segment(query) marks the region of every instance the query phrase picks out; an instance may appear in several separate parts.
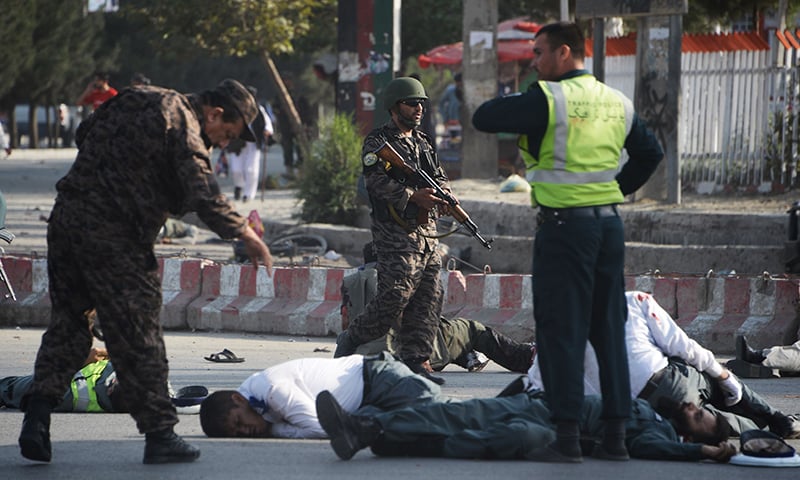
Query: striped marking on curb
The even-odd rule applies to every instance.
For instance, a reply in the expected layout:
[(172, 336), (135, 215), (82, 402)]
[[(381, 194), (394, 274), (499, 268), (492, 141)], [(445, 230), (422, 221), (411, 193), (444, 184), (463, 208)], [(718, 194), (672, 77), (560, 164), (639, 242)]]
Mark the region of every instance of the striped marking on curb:
[[(262, 267), (255, 271), (250, 265), (222, 265), (200, 260), (167, 258), (158, 260), (164, 300), (161, 318), (165, 328), (189, 328), (321, 336), (341, 332), (341, 279), (357, 269), (277, 268), (271, 278)], [(626, 288), (651, 292), (657, 300), (695, 340), (714, 351), (729, 352), (733, 351), (735, 335), (743, 333), (757, 345), (791, 344), (798, 338), (797, 311), (800, 294), (800, 277), (749, 277), (655, 276), (641, 275), (625, 277)], [(460, 271), (446, 272), (442, 271), (445, 315), (474, 319), (521, 340), (532, 339), (534, 333), (532, 283), (531, 275), (474, 274), (465, 276)], [(50, 308), (46, 259), (3, 256), (3, 264), (20, 301), (0, 300), (0, 325), (47, 326)]]

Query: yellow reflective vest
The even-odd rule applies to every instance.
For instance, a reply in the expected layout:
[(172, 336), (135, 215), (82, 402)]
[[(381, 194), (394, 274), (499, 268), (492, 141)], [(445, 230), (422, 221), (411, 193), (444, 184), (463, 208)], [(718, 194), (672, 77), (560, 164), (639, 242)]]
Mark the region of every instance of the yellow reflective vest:
[(589, 73), (556, 82), (538, 81), (547, 99), (549, 121), (538, 152), (529, 152), (527, 135), (521, 135), (518, 145), (527, 168), (533, 206), (541, 205), (553, 208), (563, 208), (621, 203), (624, 199), (615, 178), (620, 166), (620, 157), (625, 140), (632, 126), (634, 110), (632, 102), (620, 92), (600, 82)]
[(96, 382), (100, 378), (108, 363), (108, 360), (100, 360), (86, 366), (75, 374), (71, 383), (71, 387), (73, 406), (73, 412), (104, 412), (98, 403), (95, 388)]

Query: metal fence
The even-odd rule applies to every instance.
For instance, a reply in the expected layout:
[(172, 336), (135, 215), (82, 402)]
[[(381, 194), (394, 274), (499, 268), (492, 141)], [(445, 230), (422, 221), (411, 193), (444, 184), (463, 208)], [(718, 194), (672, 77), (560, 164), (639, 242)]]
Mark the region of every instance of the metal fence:
[[(798, 143), (800, 139), (797, 114), (799, 106), (798, 50), (787, 50), (779, 66), (774, 65), (771, 50), (741, 51), (683, 53), (681, 60), (681, 98), (679, 120), (680, 171), (683, 187), (703, 193), (713, 193), (722, 191), (779, 192), (798, 186)], [(635, 55), (606, 58), (606, 82), (633, 99), (635, 83)], [(587, 68), (591, 70), (591, 59), (587, 58)]]

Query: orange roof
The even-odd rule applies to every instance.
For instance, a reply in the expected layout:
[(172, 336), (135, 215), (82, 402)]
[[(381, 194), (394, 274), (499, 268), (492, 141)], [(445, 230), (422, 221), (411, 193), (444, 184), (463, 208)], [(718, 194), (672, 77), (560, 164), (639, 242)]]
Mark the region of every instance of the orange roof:
[[(681, 47), (682, 53), (713, 52), (751, 50), (769, 50), (769, 45), (757, 32), (738, 32), (726, 34), (683, 34)], [(631, 33), (625, 36), (614, 38), (608, 38), (606, 42), (606, 56), (636, 55), (636, 33)], [(587, 38), (586, 43), (586, 56), (592, 56), (592, 38)]]
[[(800, 49), (800, 43), (797, 38), (793, 35), (791, 31), (787, 30), (785, 32), (785, 38), (789, 44), (787, 46), (785, 42), (782, 42), (786, 48)], [(776, 32), (777, 35), (781, 32)]]
[[(769, 50), (769, 44), (755, 32), (738, 32), (727, 34), (684, 34), (682, 38), (682, 53), (754, 50)], [(427, 68), (433, 64), (442, 65), (459, 65), (462, 61), (462, 43), (457, 43), (439, 46), (418, 57), (418, 63), (423, 68)], [(525, 38), (510, 38), (506, 40), (497, 40), (498, 62), (503, 62), (532, 59), (532, 49), (533, 40)], [(636, 55), (636, 32), (622, 37), (608, 38), (606, 42), (606, 56)], [(539, 25), (514, 19), (502, 23), (498, 31), (518, 30), (525, 31), (538, 31)], [(778, 37), (787, 48), (800, 48), (800, 43), (794, 35), (787, 30), (786, 35), (778, 31)], [(592, 57), (592, 38), (587, 38), (586, 43), (586, 55)]]

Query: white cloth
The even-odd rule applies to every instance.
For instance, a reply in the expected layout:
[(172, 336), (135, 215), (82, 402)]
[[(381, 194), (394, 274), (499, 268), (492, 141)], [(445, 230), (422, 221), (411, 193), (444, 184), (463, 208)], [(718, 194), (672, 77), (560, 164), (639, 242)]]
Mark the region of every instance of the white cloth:
[[(229, 171), (235, 187), (241, 188), (243, 197), (251, 200), (256, 197), (261, 170), (261, 163), (264, 152), (259, 148), (255, 142), (245, 142), (245, 145), (239, 153), (235, 153), (229, 150), (225, 152), (229, 162)], [(263, 132), (265, 140), (274, 133), (273, 123), (263, 106), (258, 105), (265, 122)], [(257, 136), (259, 132), (254, 132)]]
[(249, 402), (251, 406), (269, 422), (273, 424), (272, 432), (275, 437), (286, 438), (327, 438), (317, 418), (315, 402), (317, 395), (324, 390), (330, 391), (346, 412), (352, 412), (359, 408), (362, 402), (364, 388), (362, 355), (351, 355), (339, 358), (308, 358), (289, 361), (272, 367), (252, 375), (242, 383), (238, 390)]
[(793, 344), (785, 346), (776, 346), (764, 349), (762, 353), (766, 357), (761, 364), (767, 367), (793, 372), (800, 372), (800, 340)]
[[(692, 340), (675, 322), (669, 314), (647, 293), (636, 291), (626, 292), (628, 315), (626, 326), (626, 340), (630, 377), (631, 397), (636, 398), (654, 373), (666, 367), (670, 356), (679, 357), (699, 370), (709, 373), (713, 378), (718, 378), (724, 369), (716, 360), (713, 353)], [(587, 342), (584, 364), (584, 395), (601, 395), (598, 366), (595, 354), (591, 345)], [(532, 389), (543, 389), (537, 357), (528, 373)]]
[(741, 453), (739, 453), (729, 459), (729, 463), (733, 465), (763, 467), (800, 467), (800, 456), (796, 453), (791, 457), (774, 457), (770, 458), (749, 456)]
[(274, 128), (271, 116), (270, 116), (265, 108), (261, 105), (259, 105), (259, 109), (264, 118), (265, 122), (264, 129), (264, 134), (270, 136), (274, 134)]
[(258, 148), (255, 142), (246, 142), (240, 153), (235, 153), (229, 150), (225, 152), (228, 159), (229, 171), (235, 187), (241, 188), (243, 196), (251, 200), (256, 197), (262, 155), (262, 151)]
[(4, 151), (5, 150), (9, 147), (9, 139), (7, 134), (6, 133), (4, 124), (0, 121), (0, 150)]

